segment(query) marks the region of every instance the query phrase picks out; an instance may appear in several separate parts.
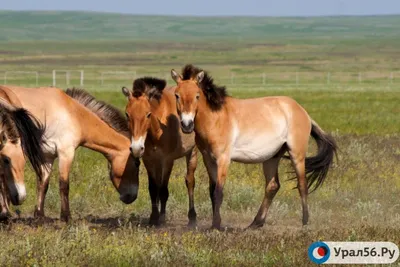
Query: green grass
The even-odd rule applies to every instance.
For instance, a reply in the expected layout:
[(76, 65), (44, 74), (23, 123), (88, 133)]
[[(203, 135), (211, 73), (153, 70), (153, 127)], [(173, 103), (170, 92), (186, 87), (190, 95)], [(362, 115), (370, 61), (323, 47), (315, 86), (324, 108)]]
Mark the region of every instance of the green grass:
[[(156, 17), (74, 12), (18, 12), (0, 11), (0, 72), (11, 70), (40, 71), (39, 85), (46, 86), (52, 83), (51, 70), (56, 69), (85, 69), (85, 88), (96, 96), (123, 110), (126, 100), (120, 91), (121, 86), (130, 86), (134, 77), (121, 75), (106, 78), (104, 85), (100, 85), (100, 72), (109, 70), (136, 71), (136, 77), (150, 75), (168, 79), (169, 84), (173, 84), (168, 75), (171, 68), (180, 69), (185, 63), (192, 63), (210, 71), (217, 83), (226, 85), (232, 96), (243, 98), (285, 94), (297, 100), (323, 129), (333, 134), (340, 147), (339, 158), (330, 172), (325, 184), (309, 198), (311, 218), (309, 227), (301, 227), (300, 200), (293, 181), (287, 181), (292, 177), (290, 163), (282, 161), (280, 168), (281, 187), (267, 217), (267, 225), (256, 231), (243, 231), (256, 214), (264, 193), (264, 181), (260, 166), (233, 163), (230, 167), (222, 210), (224, 232), (208, 231), (211, 224), (211, 205), (208, 192), (208, 176), (200, 159), (196, 173), (195, 204), (199, 221), (197, 230), (186, 228), (188, 199), (184, 182), (185, 167), (184, 160), (177, 160), (170, 182), (170, 196), (167, 207), (167, 225), (160, 228), (148, 228), (147, 223), (151, 208), (145, 170), (141, 166), (139, 196), (132, 205), (123, 205), (108, 178), (106, 161), (101, 155), (82, 148), (78, 149), (71, 173), (70, 202), (73, 220), (66, 225), (57, 220), (60, 210), (56, 164), (47, 196), (45, 210), (51, 221), (39, 222), (32, 219), (36, 187), (35, 178), (30, 170), (26, 169), (27, 200), (20, 208), (21, 218), (14, 217), (9, 223), (0, 224), (0, 266), (7, 266), (181, 266), (310, 266), (306, 250), (313, 241), (390, 241), (400, 244), (400, 213), (396, 200), (400, 194), (400, 116), (400, 60), (399, 16), (304, 18), (218, 18)], [(9, 83), (30, 86), (35, 82), (32, 77), (9, 76)], [(57, 86), (66, 89), (65, 76), (57, 75)], [(71, 86), (79, 84), (79, 76), (71, 74)], [(262, 73), (268, 74), (266, 84), (262, 84)], [(295, 72), (299, 73), (299, 84), (295, 83)], [(331, 73), (331, 82), (327, 84), (327, 72)], [(315, 153), (315, 145), (311, 143), (310, 153)], [(391, 71), (394, 76), (392, 81), (387, 80)], [(359, 71), (363, 76), (360, 84)]]
[[(170, 182), (170, 197), (167, 208), (167, 225), (160, 228), (148, 228), (146, 224), (150, 211), (150, 201), (147, 191), (147, 180), (145, 169), (141, 168), (139, 197), (131, 206), (121, 203), (107, 176), (105, 158), (85, 149), (79, 149), (72, 169), (70, 198), (73, 220), (68, 226), (58, 221), (39, 223), (31, 219), (35, 200), (35, 181), (31, 172), (27, 171), (28, 200), (20, 207), (22, 219), (15, 219), (12, 223), (1, 226), (0, 237), (3, 241), (3, 249), (0, 253), (0, 265), (123, 265), (196, 265), (257, 265), (306, 266), (310, 264), (306, 254), (308, 245), (317, 240), (331, 240), (340, 241), (353, 240), (378, 241), (387, 240), (398, 243), (400, 239), (398, 228), (400, 214), (393, 200), (400, 194), (399, 139), (398, 131), (400, 124), (397, 114), (400, 93), (348, 92), (344, 93), (326, 92), (271, 91), (271, 95), (283, 94), (292, 96), (307, 109), (313, 118), (326, 130), (333, 133), (340, 147), (339, 160), (332, 169), (324, 186), (310, 196), (311, 222), (307, 228), (302, 228), (300, 202), (297, 191), (292, 189), (295, 183), (287, 180), (293, 175), (288, 173), (290, 166), (287, 162), (282, 162), (280, 170), (282, 186), (269, 213), (266, 227), (255, 231), (242, 231), (251, 221), (261, 201), (264, 189), (264, 180), (259, 165), (232, 164), (228, 176), (222, 210), (223, 225), (228, 227), (227, 231), (220, 233), (207, 230), (211, 223), (211, 207), (208, 194), (208, 178), (201, 160), (196, 175), (195, 201), (200, 227), (196, 230), (187, 229), (187, 195), (184, 183), (185, 164), (183, 160), (178, 160), (174, 168)], [(52, 218), (57, 218), (59, 213), (59, 199), (55, 174), (53, 175), (46, 203), (46, 214)], [(98, 97), (123, 109), (125, 98), (119, 93), (93, 92)], [(239, 97), (257, 97), (265, 93), (251, 91), (233, 94)]]

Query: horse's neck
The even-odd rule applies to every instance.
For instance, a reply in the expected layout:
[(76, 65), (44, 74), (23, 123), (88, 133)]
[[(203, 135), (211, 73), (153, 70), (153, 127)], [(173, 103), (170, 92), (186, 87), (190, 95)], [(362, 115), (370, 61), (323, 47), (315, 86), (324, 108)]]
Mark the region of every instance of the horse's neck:
[(80, 116), (81, 115), (79, 120), (81, 128), (82, 136), (82, 146), (86, 147), (93, 150), (101, 153), (107, 157), (110, 160), (116, 157), (117, 155), (126, 150), (128, 151), (130, 142), (128, 138), (123, 135), (115, 130), (93, 113), (91, 111), (84, 109), (84, 112), (80, 112)]
[(167, 98), (168, 96), (164, 93), (163, 97), (162, 97), (158, 103), (156, 100), (153, 100), (152, 106), (151, 123), (149, 133), (154, 143), (159, 143), (160, 139), (163, 134), (163, 130), (161, 126), (161, 123), (167, 123), (168, 116), (171, 114), (170, 106)]
[[(206, 102), (207, 101), (203, 98), (199, 102), (197, 111), (195, 119), (195, 131), (198, 136), (205, 140), (207, 140), (211, 137), (207, 135), (215, 134), (216, 130), (219, 126), (218, 125), (222, 122), (227, 122), (229, 125), (230, 116), (224, 106), (218, 111), (212, 111)], [(228, 129), (223, 130), (227, 131)]]

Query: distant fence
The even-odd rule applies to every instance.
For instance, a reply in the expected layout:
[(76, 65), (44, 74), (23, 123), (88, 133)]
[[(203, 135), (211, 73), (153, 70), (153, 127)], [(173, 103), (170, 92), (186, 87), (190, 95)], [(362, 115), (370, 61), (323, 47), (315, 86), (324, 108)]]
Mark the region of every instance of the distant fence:
[[(228, 85), (252, 85), (256, 86), (275, 85), (308, 85), (341, 84), (389, 84), (400, 83), (400, 71), (386, 72), (370, 71), (372, 72), (279, 72), (239, 73), (231, 72), (225, 73), (211, 72), (217, 83)], [(152, 76), (164, 79), (172, 83), (169, 73), (163, 72), (156, 72), (150, 73), (135, 71), (120, 71), (116, 70), (112, 71), (68, 70), (54, 70), (50, 72), (34, 71), (4, 71), (4, 84), (26, 85), (27, 84), (33, 85), (74, 86), (94, 85), (98, 86), (125, 85), (131, 84), (134, 79), (145, 76)]]

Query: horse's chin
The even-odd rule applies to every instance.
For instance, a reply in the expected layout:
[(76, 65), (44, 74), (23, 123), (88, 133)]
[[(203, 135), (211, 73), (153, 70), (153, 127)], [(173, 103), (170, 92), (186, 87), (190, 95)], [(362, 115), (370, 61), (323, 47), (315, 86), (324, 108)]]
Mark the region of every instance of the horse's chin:
[(194, 127), (186, 128), (185, 127), (181, 127), (183, 133), (188, 134), (189, 134), (193, 133), (194, 129)]
[(14, 194), (15, 195), (10, 195), (10, 197), (9, 197), (12, 204), (15, 206), (21, 205), (20, 200), (19, 202), (19, 198), (17, 194), (16, 195)]

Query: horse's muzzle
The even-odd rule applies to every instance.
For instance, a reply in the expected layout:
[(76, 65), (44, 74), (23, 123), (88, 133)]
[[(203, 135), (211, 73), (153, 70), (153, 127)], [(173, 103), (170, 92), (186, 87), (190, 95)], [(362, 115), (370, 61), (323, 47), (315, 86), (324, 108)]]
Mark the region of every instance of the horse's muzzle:
[(187, 124), (182, 121), (181, 122), (181, 128), (183, 133), (188, 134), (192, 133), (194, 130), (194, 121), (192, 120), (187, 123)]

